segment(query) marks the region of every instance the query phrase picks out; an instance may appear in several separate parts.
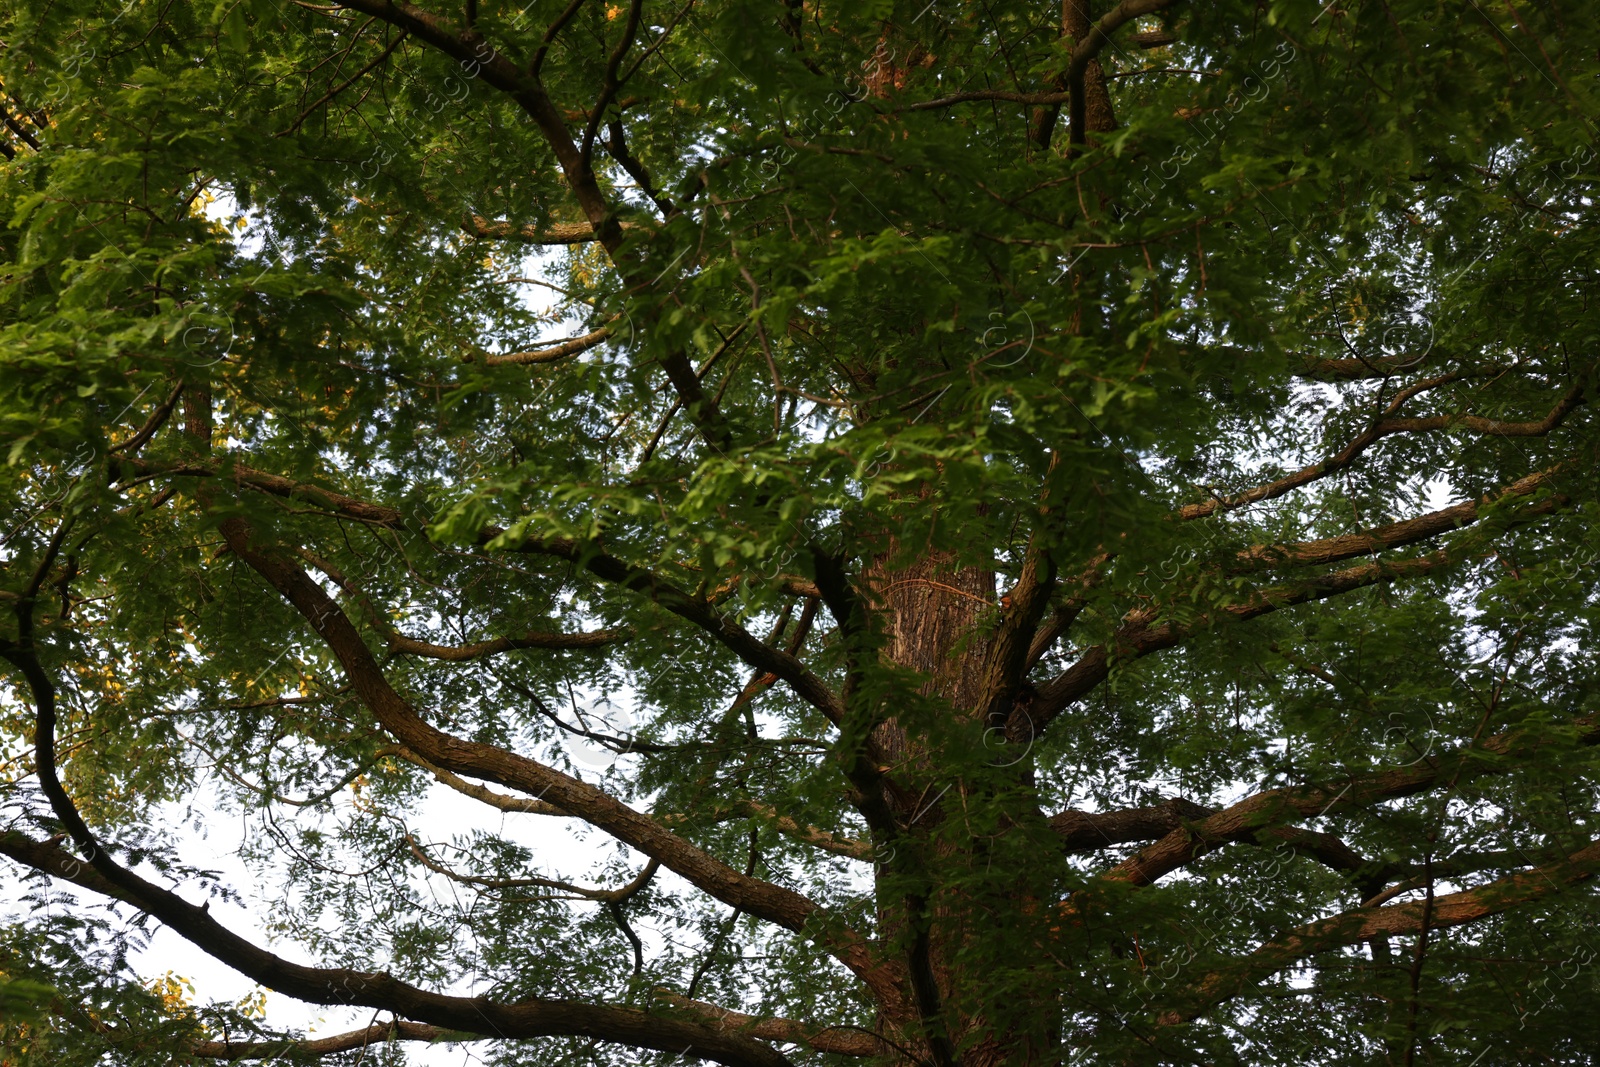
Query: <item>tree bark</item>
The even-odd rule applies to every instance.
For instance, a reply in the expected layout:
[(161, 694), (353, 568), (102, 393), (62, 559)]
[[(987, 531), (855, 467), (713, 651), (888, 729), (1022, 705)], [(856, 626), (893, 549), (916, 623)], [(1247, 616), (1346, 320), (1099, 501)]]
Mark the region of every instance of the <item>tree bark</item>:
[[(873, 740), (897, 787), (884, 795), (903, 832), (891, 858), (878, 868), (880, 936), (907, 949), (912, 971), (923, 965), (936, 991), (938, 1019), (907, 1027), (907, 1020), (879, 1018), (897, 1042), (937, 1063), (942, 1059), (931, 1035), (944, 1035), (961, 1067), (979, 1067), (1042, 1062), (1049, 1057), (1035, 1035), (1015, 1033), (987, 1017), (991, 974), (969, 962), (999, 928), (1013, 934), (1029, 930), (1043, 918), (1043, 900), (1024, 880), (1010, 879), (1003, 894), (981, 879), (997, 842), (965, 825), (968, 802), (982, 796), (981, 808), (993, 805), (1001, 795), (1017, 797), (999, 832), (1008, 835), (1032, 827), (1049, 834), (1031, 795), (1028, 761), (984, 770), (977, 779), (954, 773), (936, 750), (939, 732), (961, 736), (985, 737), (982, 715), (991, 632), (999, 617), (994, 566), (960, 561), (949, 553), (921, 552), (892, 536), (866, 579), (882, 631), (881, 661), (889, 667), (915, 672), (925, 679), (915, 695), (925, 706), (887, 709), (887, 717), (874, 728)], [(1036, 1019), (1049, 1019), (1054, 1009), (1041, 974)], [(1020, 958), (1030, 950), (1025, 940), (1006, 946)], [(933, 731), (930, 716), (957, 719)], [(907, 893), (907, 883), (924, 885), (925, 893)], [(1048, 960), (1036, 945), (1041, 972)], [(927, 1014), (927, 997), (915, 997)]]
[[(1085, 71), (1083, 85), (1087, 131), (1098, 133), (1108, 132), (1116, 128), (1116, 121), (1108, 90), (1104, 71), (1097, 59), (1091, 59)], [(1076, 45), (1088, 36), (1092, 23), (1091, 0), (1063, 0), (1063, 28), (1067, 37)]]

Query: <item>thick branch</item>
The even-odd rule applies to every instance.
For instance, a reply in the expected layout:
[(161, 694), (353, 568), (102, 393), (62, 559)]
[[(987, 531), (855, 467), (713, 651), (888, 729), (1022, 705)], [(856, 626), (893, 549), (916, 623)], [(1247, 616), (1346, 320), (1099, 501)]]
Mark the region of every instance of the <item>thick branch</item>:
[[(714, 818), (748, 817), (763, 820), (779, 832), (824, 851), (860, 860), (870, 860), (875, 853), (870, 842), (831, 833), (783, 814), (772, 806), (746, 799), (735, 801), (722, 811), (713, 813)], [(570, 817), (571, 813), (545, 801), (501, 794), (437, 767), (403, 746), (396, 746), (389, 751), (430, 772), (442, 784), (501, 811)], [(663, 825), (672, 826), (688, 821), (687, 816), (680, 814), (657, 815)]]
[(1103, 580), (1114, 557), (1108, 553), (1100, 553), (1074, 578), (1064, 583), (1072, 592), (1034, 632), (1025, 661), (1027, 670), (1031, 670), (1063, 634), (1068, 631), (1087, 605), (1087, 594)]
[[(529, 793), (579, 817), (658, 861), (717, 899), (794, 932), (807, 932), (808, 923), (824, 918), (816, 904), (796, 892), (738, 872), (706, 854), (653, 819), (625, 805), (598, 788), (517, 753), (449, 735), (426, 723), (412, 706), (393, 689), (352, 623), (323, 589), (303, 571), (273, 551), (258, 546), (249, 525), (234, 517), (219, 526), (232, 551), (306, 618), (339, 661), (354, 690), (387, 732), (430, 764), (457, 774), (467, 774)], [(897, 979), (860, 936), (830, 924), (826, 933), (815, 927), (808, 932), (890, 1003), (897, 997)]]
[[(1296, 565), (1327, 564), (1417, 543), (1479, 522), (1486, 506), (1507, 503), (1547, 487), (1563, 468), (1562, 464), (1528, 475), (1493, 495), (1487, 494), (1479, 501), (1467, 501), (1410, 519), (1378, 527), (1366, 532), (1306, 542), (1253, 546), (1239, 554), (1239, 560), (1245, 564)], [(1518, 513), (1519, 520), (1549, 513), (1568, 503), (1565, 497), (1552, 496)]]
[(1129, 614), (1110, 642), (1089, 647), (1072, 666), (1039, 688), (1031, 716), (1036, 735), (1068, 706), (1091, 691), (1109, 676), (1113, 664), (1171, 648), (1200, 630), (1223, 620), (1244, 621), (1295, 605), (1323, 599), (1366, 586), (1420, 575), (1458, 561), (1458, 556), (1442, 551), (1393, 563), (1374, 561), (1344, 570), (1332, 572), (1299, 584), (1256, 591), (1240, 603), (1221, 606), (1214, 612), (1203, 613), (1189, 623), (1157, 622), (1157, 609), (1143, 609)]
[[(1366, 586), (1424, 574), (1465, 557), (1462, 551), (1441, 550), (1422, 556), (1391, 563), (1379, 560), (1324, 574), (1298, 584), (1256, 591), (1240, 603), (1223, 606), (1216, 616), (1205, 612), (1189, 623), (1155, 623), (1159, 608), (1146, 608), (1129, 614), (1110, 643), (1092, 646), (1071, 667), (1040, 688), (1032, 715), (1036, 730), (1041, 730), (1069, 704), (1087, 694), (1108, 676), (1113, 662), (1143, 656), (1175, 646), (1197, 631), (1223, 619), (1243, 621), (1298, 604), (1323, 599)], [(1470, 501), (1362, 534), (1280, 546), (1257, 546), (1239, 555), (1246, 562), (1309, 564), (1332, 562), (1374, 552), (1381, 548), (1408, 545), (1481, 521), (1490, 499), (1481, 504)], [(1508, 502), (1546, 488), (1563, 464), (1525, 477), (1502, 491), (1492, 503)], [(1506, 527), (1528, 523), (1565, 505), (1564, 497), (1553, 496), (1518, 510), (1502, 523)]]
[(721, 1026), (767, 1040), (805, 1046), (817, 1051), (857, 1057), (868, 1057), (889, 1051), (889, 1044), (870, 1032), (843, 1027), (818, 1027), (795, 1020), (752, 1016), (662, 990), (657, 992), (658, 998), (686, 1012), (700, 1016)]
[[(1086, 144), (1088, 128), (1088, 100), (1091, 84), (1088, 74), (1098, 55), (1109, 42), (1112, 33), (1129, 21), (1173, 6), (1179, 0), (1123, 0), (1115, 8), (1096, 22), (1080, 37), (1074, 33), (1075, 42), (1065, 78), (1069, 94), (1069, 136), (1073, 145)], [(1100, 95), (1105, 93), (1102, 75), (1097, 88)], [(1067, 0), (1069, 7), (1084, 0)]]
[[(1229, 841), (1248, 840), (1291, 819), (1317, 816), (1362, 808), (1379, 801), (1400, 798), (1482, 774), (1510, 772), (1513, 757), (1525, 757), (1549, 741), (1525, 728), (1491, 736), (1477, 744), (1417, 761), (1416, 765), (1354, 777), (1346, 782), (1282, 788), (1256, 794), (1206, 818), (1179, 827), (1106, 872), (1104, 879), (1145, 886)], [(1577, 744), (1600, 744), (1600, 717), (1590, 715), (1573, 723)]]
[[(1081, 852), (1176, 834), (1215, 815), (1217, 811), (1180, 798), (1172, 798), (1156, 806), (1098, 813), (1070, 810), (1049, 818), (1050, 826), (1063, 840), (1066, 852)], [(1261, 829), (1243, 826), (1229, 840), (1289, 847), (1334, 869), (1360, 878), (1363, 888), (1379, 889), (1378, 867), (1332, 835), (1291, 827), (1280, 826)]]
[[(825, 683), (794, 656), (767, 646), (707, 600), (694, 597), (647, 570), (600, 551), (596, 546), (558, 538), (511, 539), (507, 549), (557, 557), (578, 564), (604, 580), (642, 594), (665, 609), (701, 627), (751, 667), (772, 674), (787, 683), (796, 694), (838, 724), (843, 706)], [(210, 462), (158, 465), (131, 457), (122, 464), (144, 475), (203, 477), (230, 475), (236, 484), (284, 498), (305, 501), (359, 521), (399, 531), (416, 526), (398, 509), (362, 501), (337, 492), (233, 463), (224, 466)], [(477, 534), (477, 544), (486, 545), (506, 539), (507, 531), (496, 526), (486, 526)]]
[(316, 1039), (297, 1039), (287, 1038), (274, 1040), (201, 1042), (188, 1047), (187, 1054), (200, 1058), (230, 1060), (295, 1058), (305, 1056), (320, 1056), (361, 1049), (395, 1040), (436, 1042), (443, 1041), (457, 1042), (482, 1040), (491, 1035), (448, 1030), (421, 1023), (396, 1020), (386, 1023), (377, 1023), (363, 1029)]
[(136, 453), (151, 439), (171, 415), (185, 387), (185, 383), (180, 381), (174, 387), (167, 397), (152, 413), (145, 423), (127, 440), (108, 449), (110, 453), (125, 452)]
[(36, 761), (41, 787), (87, 860), (81, 861), (51, 842), (37, 842), (15, 831), (0, 832), (0, 852), (32, 868), (130, 904), (157, 919), (217, 959), (264, 986), (310, 1003), (363, 1005), (452, 1030), (512, 1037), (575, 1035), (714, 1060), (735, 1067), (786, 1067), (788, 1060), (763, 1043), (687, 1022), (650, 1016), (636, 1009), (571, 1001), (533, 999), (507, 1005), (481, 997), (455, 997), (424, 990), (385, 973), (314, 967), (290, 962), (227, 929), (209, 914), (206, 906), (196, 906), (117, 863), (90, 832), (56, 776), (54, 751), (55, 690), (26, 643), (0, 648), (23, 675), (34, 698), (36, 717)]
[(1546, 898), (1592, 878), (1600, 868), (1600, 842), (1595, 842), (1556, 863), (1510, 875), (1480, 887), (1398, 905), (1355, 909), (1284, 932), (1230, 966), (1209, 973), (1195, 985), (1191, 1003), (1161, 1016), (1159, 1022), (1171, 1026), (1191, 1019), (1242, 991), (1245, 987), (1282, 970), (1301, 959), (1332, 948), (1422, 931), (1459, 926)]
[(984, 667), (983, 697), (979, 711), (982, 722), (1003, 727), (1011, 716), (1027, 668), (1032, 639), (1038, 629), (1056, 585), (1056, 568), (1048, 549), (1045, 532), (1038, 529), (1030, 541), (1018, 580), (1002, 601), (1005, 605), (1001, 619), (992, 639)]
[(1062, 838), (1063, 848), (1068, 852), (1082, 852), (1161, 837), (1179, 828), (1186, 822), (1192, 822), (1212, 816), (1216, 811), (1181, 798), (1172, 798), (1154, 806), (1096, 813), (1073, 810), (1062, 811), (1048, 820), (1051, 829)]
[[(859, 701), (852, 720), (846, 724), (841, 718), (841, 742), (836, 755), (844, 775), (853, 787), (855, 804), (874, 833), (886, 841), (899, 830), (885, 791), (895, 787), (882, 773), (882, 751), (873, 736), (880, 712), (866, 701)], [(878, 655), (865, 600), (856, 592), (841, 556), (811, 548), (820, 599), (835, 619), (843, 647), (846, 674), (840, 701), (847, 706), (862, 686), (865, 665)]]
[[(474, 215), (469, 217), (463, 227), (472, 236), (489, 239), (507, 239), (534, 245), (553, 246), (592, 242), (598, 239), (593, 226), (587, 222), (575, 223), (550, 223), (541, 227), (530, 224), (519, 225), (506, 221), (493, 221)], [(634, 223), (619, 223), (619, 227), (625, 232), (636, 228)]]
[[(557, 362), (595, 348), (614, 335), (610, 327), (602, 327), (589, 333), (563, 341), (542, 349), (508, 353), (484, 353), (480, 359), (485, 366), (530, 365)], [(472, 362), (472, 357), (467, 357), (464, 362)]]

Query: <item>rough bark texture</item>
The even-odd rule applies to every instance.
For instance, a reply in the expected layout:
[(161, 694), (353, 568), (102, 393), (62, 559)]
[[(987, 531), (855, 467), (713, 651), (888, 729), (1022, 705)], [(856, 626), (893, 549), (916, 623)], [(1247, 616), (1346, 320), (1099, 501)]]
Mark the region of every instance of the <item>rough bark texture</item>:
[[(890, 861), (879, 865), (879, 918), (885, 938), (904, 938), (912, 967), (913, 1001), (934, 1026), (883, 1016), (881, 1020), (907, 1048), (940, 1064), (954, 1057), (969, 1067), (1041, 1061), (1046, 1051), (995, 1026), (977, 1006), (987, 977), (964, 958), (998, 925), (1013, 931), (1025, 930), (1039, 910), (1038, 899), (1017, 882), (1017, 892), (1004, 899), (981, 899), (947, 886), (961, 881), (958, 873), (985, 866), (989, 844), (962, 825), (971, 800), (993, 805), (998, 781), (1015, 784), (1029, 781), (1025, 758), (980, 781), (950, 775), (916, 710), (903, 717), (890, 707), (872, 736), (896, 786), (885, 793), (903, 833)], [(989, 685), (986, 668), (1001, 610), (993, 567), (961, 564), (949, 554), (923, 551), (894, 539), (869, 577), (875, 606), (884, 627), (882, 661), (927, 679), (916, 694), (934, 705), (920, 712), (969, 720), (977, 737)], [(926, 895), (903, 890), (920, 869), (938, 868), (938, 886)], [(1016, 804), (1006, 832), (1044, 819), (1030, 800)], [(932, 989), (915, 989), (919, 966)], [(1051, 1011), (1041, 982), (1041, 1018)]]
[[(1103, 68), (1098, 59), (1091, 59), (1086, 68), (1083, 80), (1085, 103), (1086, 126), (1088, 131), (1098, 133), (1108, 132), (1116, 128), (1116, 121)], [(1091, 0), (1063, 0), (1063, 27), (1065, 34), (1075, 45), (1088, 37), (1094, 16)]]

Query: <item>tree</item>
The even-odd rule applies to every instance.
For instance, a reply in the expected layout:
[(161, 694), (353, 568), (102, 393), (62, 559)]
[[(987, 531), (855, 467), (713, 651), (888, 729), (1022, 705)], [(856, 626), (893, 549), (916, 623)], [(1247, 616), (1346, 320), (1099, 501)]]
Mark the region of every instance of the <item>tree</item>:
[[(496, 1062), (957, 1063), (1593, 1063), (1600, 663), (1596, 660), (1595, 204), (1596, 25), (1574, 3), (1405, 0), (861, 4), (371, 0), (133, 4), (56, 0), (3, 13), (3, 550), (7, 823), (0, 844), (29, 901), (0, 938), (7, 1063), (171, 1063), (212, 1059), (403, 1060), (413, 1042), (462, 1041)], [(262, 986), (313, 1004), (372, 1008), (369, 1028), (315, 1040), (136, 979), (126, 954), (160, 923)], [(208, 903), (241, 891), (185, 861), (186, 832), (157, 816), (201, 796), (237, 815), (247, 856), (281, 893), (255, 935), (213, 918)], [(620, 847), (594, 870), (555, 870), (516, 836), (528, 822), (586, 826)], [(483, 819), (442, 843), (411, 831), (441, 790), (477, 801)]]

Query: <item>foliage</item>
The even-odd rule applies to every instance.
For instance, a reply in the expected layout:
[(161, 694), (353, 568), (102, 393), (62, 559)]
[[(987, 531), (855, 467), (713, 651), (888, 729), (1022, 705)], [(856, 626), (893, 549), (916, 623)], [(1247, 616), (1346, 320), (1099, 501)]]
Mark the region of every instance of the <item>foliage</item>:
[[(403, 1063), (416, 1042), (465, 1042), (494, 1063), (777, 1062), (1353, 1064), (1591, 1062), (1600, 691), (1596, 455), (1596, 27), (1566, 0), (1450, 5), (1437, 0), (814, 3), (500, 3), (55, 0), (1, 10), (0, 585), (7, 863), (28, 888), (0, 944), (0, 1063), (155, 1063), (228, 1057)], [(268, 989), (382, 1014), (343, 1044), (282, 1034), (261, 1009), (134, 976), (127, 952), (149, 922), (167, 925)], [(225, 813), (260, 884), (236, 887), (185, 862), (184, 805)], [(437, 842), (412, 827), (466, 796), (482, 810)], [(256, 907), (269, 945), (210, 916), (212, 897)]]

